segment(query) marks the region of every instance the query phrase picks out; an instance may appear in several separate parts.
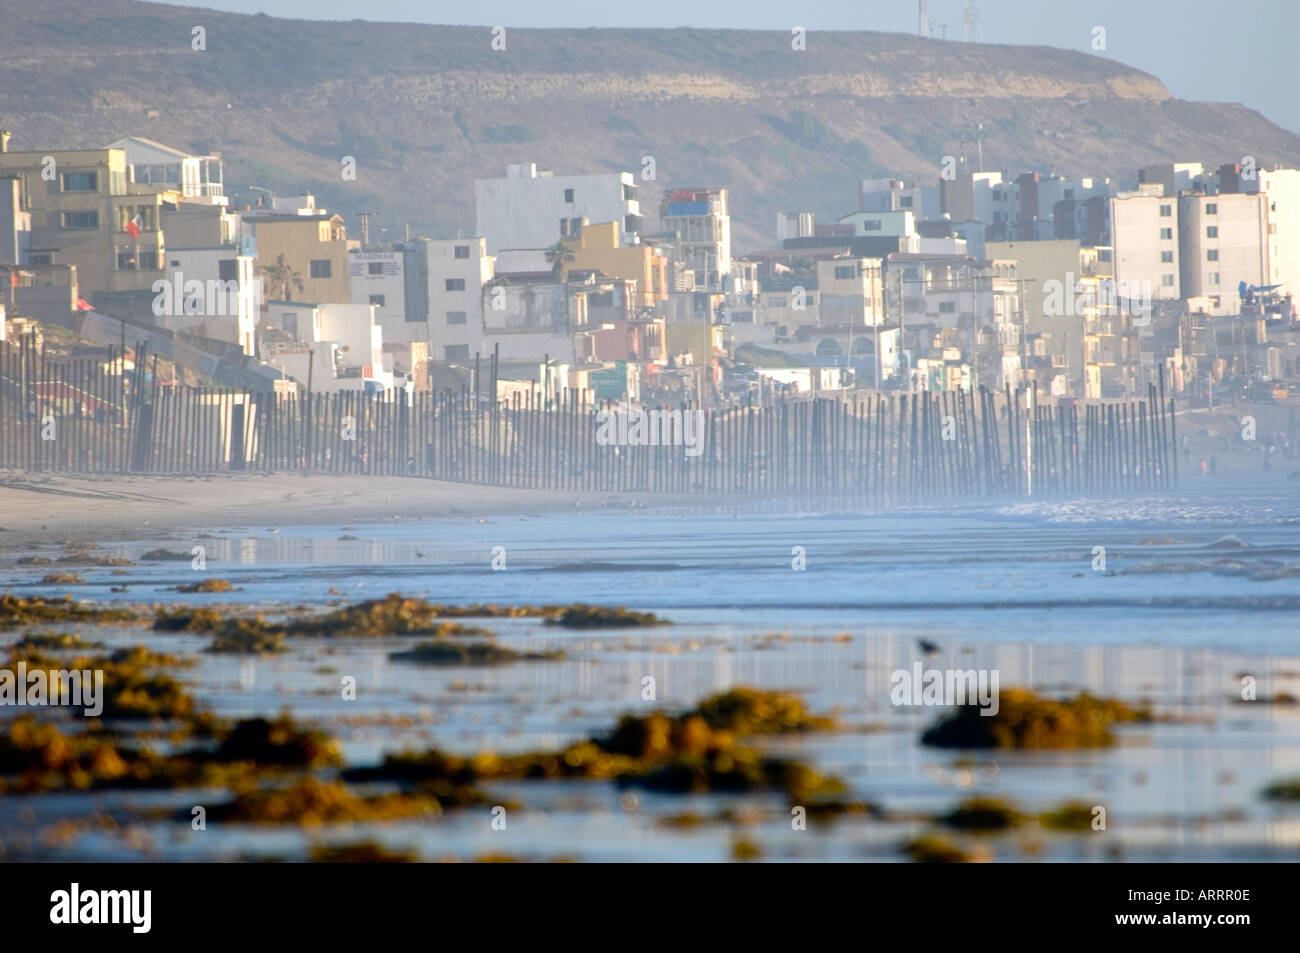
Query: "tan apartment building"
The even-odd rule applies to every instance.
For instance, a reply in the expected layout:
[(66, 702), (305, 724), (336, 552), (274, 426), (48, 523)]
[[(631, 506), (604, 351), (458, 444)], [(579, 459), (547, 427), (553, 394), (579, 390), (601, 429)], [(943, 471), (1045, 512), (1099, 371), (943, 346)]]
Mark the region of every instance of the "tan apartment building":
[(94, 293), (149, 289), (163, 274), (165, 243), (161, 223), (162, 206), (180, 201), (180, 193), (161, 186), (132, 184), (128, 179), (125, 150), (123, 149), (55, 150), (36, 152), (0, 152), (0, 176), (20, 179), (24, 208), (31, 218), (31, 264), (36, 265), (74, 265), (83, 297), (91, 298)]
[(884, 304), (882, 286), (882, 261), (878, 258), (860, 258), (844, 256), (820, 259), (816, 262), (817, 274), (818, 318), (821, 327), (852, 326), (877, 326), (884, 322)]
[(351, 302), (351, 280), (348, 254), (350, 246), (341, 216), (324, 212), (310, 214), (272, 214), (246, 218), (244, 226), (251, 227), (256, 244), (259, 273), (268, 268), (273, 268), (282, 254), (286, 263), (301, 279), (303, 286), (301, 290), (294, 286), (289, 293), (294, 300), (313, 303), (347, 304)]
[(597, 270), (608, 277), (636, 281), (637, 305), (647, 309), (668, 297), (668, 263), (657, 247), (645, 244), (623, 247), (621, 240), (621, 226), (618, 221), (582, 225), (572, 261), (567, 266), (567, 270)]

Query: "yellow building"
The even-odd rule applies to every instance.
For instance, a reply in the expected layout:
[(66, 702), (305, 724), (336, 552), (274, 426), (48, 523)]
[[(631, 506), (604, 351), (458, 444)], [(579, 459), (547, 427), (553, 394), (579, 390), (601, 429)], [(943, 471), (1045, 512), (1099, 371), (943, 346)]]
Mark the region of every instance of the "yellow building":
[(93, 293), (147, 289), (164, 275), (165, 240), (160, 224), (163, 203), (176, 204), (182, 197), (177, 190), (155, 185), (139, 185), (129, 182), (125, 149), (97, 149), (30, 152), (0, 151), (0, 178), (20, 179), (25, 209), (31, 214), (32, 232), (31, 257), (33, 265), (75, 265), (82, 296), (90, 299)]
[(322, 213), (308, 215), (286, 214), (262, 215), (248, 218), (256, 238), (258, 274), (263, 278), (263, 301), (282, 292), (266, 287), (267, 276), (262, 269), (274, 268), (282, 254), (287, 265), (303, 282), (300, 290), (295, 283), (288, 291), (288, 299), (305, 302), (345, 304), (351, 302), (351, 287), (348, 256), (349, 244), (341, 215)]
[(607, 222), (582, 225), (578, 246), (574, 248), (574, 259), (566, 267), (575, 270), (598, 270), (608, 277), (636, 281), (637, 305), (648, 308), (667, 297), (667, 260), (656, 248), (646, 245), (620, 247), (620, 222)]

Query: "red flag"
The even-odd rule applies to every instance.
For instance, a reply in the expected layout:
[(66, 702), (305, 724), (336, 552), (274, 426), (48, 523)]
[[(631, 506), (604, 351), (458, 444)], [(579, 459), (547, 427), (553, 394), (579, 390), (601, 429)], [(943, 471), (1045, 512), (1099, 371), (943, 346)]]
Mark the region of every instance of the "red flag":
[(77, 309), (85, 311), (93, 310), (93, 307), (82, 299), (78, 298), (76, 303)]
[(142, 212), (138, 212), (134, 219), (128, 222), (125, 230), (130, 236), (134, 238), (138, 237), (144, 224), (144, 217)]

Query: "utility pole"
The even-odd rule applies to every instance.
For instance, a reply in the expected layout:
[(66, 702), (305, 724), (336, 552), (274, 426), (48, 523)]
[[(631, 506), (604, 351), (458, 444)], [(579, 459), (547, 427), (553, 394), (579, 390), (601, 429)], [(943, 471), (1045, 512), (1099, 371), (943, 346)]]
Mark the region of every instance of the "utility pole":
[(378, 216), (378, 212), (368, 210), (355, 213), (357, 217), (361, 219), (361, 242), (363, 250), (369, 246), (369, 220), (371, 216)]

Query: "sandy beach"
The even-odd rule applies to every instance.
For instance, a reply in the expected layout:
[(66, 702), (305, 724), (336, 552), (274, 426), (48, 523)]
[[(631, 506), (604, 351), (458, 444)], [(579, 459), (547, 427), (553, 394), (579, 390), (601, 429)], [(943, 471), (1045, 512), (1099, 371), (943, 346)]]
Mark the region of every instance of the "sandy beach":
[(621, 508), (674, 502), (674, 498), (645, 494), (586, 494), (557, 490), (524, 490), (460, 484), (406, 477), (275, 474), (228, 474), (181, 477), (2, 473), (0, 477), (0, 549), (20, 542), (92, 536), (101, 541), (147, 535), (153, 532), (256, 523), (271, 526), (337, 522), (421, 521), (570, 510)]

